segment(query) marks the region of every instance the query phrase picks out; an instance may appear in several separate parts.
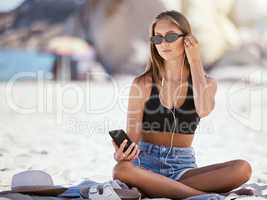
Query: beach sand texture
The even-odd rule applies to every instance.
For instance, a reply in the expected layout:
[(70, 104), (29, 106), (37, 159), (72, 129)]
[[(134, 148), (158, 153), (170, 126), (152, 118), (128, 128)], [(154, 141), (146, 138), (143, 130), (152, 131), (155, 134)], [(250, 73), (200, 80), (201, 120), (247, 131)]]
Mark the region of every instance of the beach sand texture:
[[(44, 170), (52, 176), (55, 184), (65, 185), (76, 184), (83, 180), (89, 179), (101, 182), (112, 178), (112, 168), (115, 164), (113, 157), (113, 147), (107, 130), (125, 128), (126, 124), (127, 98), (129, 87), (133, 77), (118, 78), (111, 83), (64, 82), (44, 82), (40, 83), (32, 82), (19, 82), (12, 84), (3, 81), (0, 86), (0, 190), (8, 189), (13, 174), (29, 169), (35, 169)], [(245, 159), (251, 163), (254, 172), (249, 183), (267, 183), (267, 124), (267, 86), (247, 85), (241, 82), (219, 82), (216, 97), (216, 105), (214, 111), (207, 117), (202, 119), (196, 133), (193, 144), (195, 149), (198, 167), (234, 159)]]

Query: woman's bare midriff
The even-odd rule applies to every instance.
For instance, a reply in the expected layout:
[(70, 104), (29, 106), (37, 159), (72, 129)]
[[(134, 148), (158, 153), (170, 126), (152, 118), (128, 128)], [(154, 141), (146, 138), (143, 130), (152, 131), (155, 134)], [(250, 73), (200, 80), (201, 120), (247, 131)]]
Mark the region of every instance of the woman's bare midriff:
[(195, 134), (191, 134), (177, 133), (172, 134), (171, 132), (167, 132), (149, 131), (143, 131), (141, 132), (142, 136), (142, 140), (149, 143), (167, 146), (171, 146), (171, 141), (172, 135), (173, 135), (173, 139), (172, 146), (179, 147), (191, 147), (194, 135)]

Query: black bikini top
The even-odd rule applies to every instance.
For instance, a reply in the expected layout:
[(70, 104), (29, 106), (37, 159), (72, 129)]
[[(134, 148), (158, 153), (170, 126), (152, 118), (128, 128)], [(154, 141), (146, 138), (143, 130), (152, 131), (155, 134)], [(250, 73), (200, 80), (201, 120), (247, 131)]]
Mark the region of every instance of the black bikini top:
[(168, 108), (160, 103), (159, 92), (153, 77), (152, 78), (152, 84), (151, 93), (149, 98), (145, 104), (143, 116), (143, 122), (142, 126), (143, 130), (148, 131), (157, 131), (172, 132), (186, 134), (194, 134), (195, 131), (199, 123), (200, 118), (196, 111), (193, 97), (192, 80), (191, 73), (189, 76), (189, 82), (187, 92), (187, 96), (183, 104), (178, 108), (172, 107), (174, 108)]

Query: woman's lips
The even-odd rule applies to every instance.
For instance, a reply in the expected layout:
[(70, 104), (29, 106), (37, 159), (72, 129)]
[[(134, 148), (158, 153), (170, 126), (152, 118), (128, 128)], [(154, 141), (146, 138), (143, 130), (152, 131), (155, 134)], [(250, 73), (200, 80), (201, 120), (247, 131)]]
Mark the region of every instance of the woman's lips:
[(172, 51), (170, 49), (166, 49), (161, 52), (167, 53)]

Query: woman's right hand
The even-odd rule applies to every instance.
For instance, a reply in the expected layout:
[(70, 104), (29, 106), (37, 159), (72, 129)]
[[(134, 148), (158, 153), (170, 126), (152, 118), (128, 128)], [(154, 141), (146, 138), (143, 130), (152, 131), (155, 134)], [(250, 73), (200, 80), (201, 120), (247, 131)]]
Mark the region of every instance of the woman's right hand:
[[(122, 144), (121, 144), (119, 148), (112, 139), (112, 143), (115, 149), (114, 156), (114, 158), (117, 162), (122, 161), (129, 161), (133, 160), (137, 158), (140, 152), (140, 148), (139, 150), (138, 145), (133, 142), (124, 153), (123, 150), (127, 143), (127, 139), (125, 139)], [(132, 149), (132, 153), (131, 151)]]

